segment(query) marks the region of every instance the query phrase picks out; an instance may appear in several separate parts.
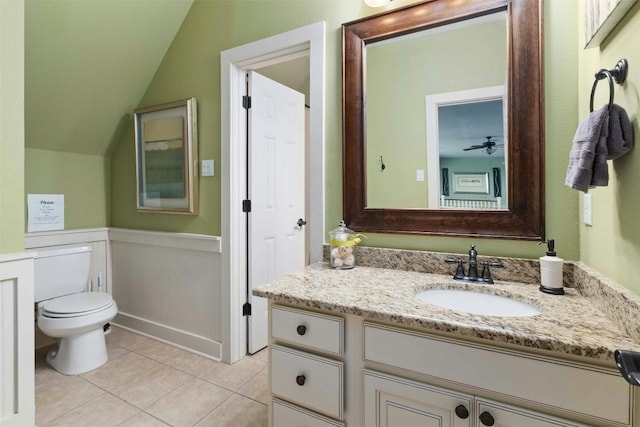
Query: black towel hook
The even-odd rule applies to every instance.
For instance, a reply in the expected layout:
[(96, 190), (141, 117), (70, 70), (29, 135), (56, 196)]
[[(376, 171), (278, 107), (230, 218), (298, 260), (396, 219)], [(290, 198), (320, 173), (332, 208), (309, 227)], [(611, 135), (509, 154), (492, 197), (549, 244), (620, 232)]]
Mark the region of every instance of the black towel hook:
[(609, 102), (608, 107), (610, 111), (613, 104), (614, 94), (614, 90), (613, 81), (619, 84), (623, 84), (625, 82), (628, 72), (628, 60), (624, 59), (619, 60), (615, 67), (609, 70), (605, 69), (600, 69), (595, 75), (595, 80), (592, 87), (590, 98), (590, 112), (593, 112), (593, 104), (595, 92), (599, 80), (607, 78), (609, 85)]

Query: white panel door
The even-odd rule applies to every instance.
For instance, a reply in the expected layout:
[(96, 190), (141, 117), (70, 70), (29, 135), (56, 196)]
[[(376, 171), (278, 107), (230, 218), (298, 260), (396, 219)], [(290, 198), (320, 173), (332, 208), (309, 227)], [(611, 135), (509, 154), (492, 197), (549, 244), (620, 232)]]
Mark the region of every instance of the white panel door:
[(305, 238), (303, 225), (298, 225), (298, 220), (305, 220), (305, 126), (304, 95), (254, 72), (249, 73), (249, 90), (252, 105), (249, 109), (249, 178), (249, 198), (251, 202), (251, 212), (249, 216), (249, 300), (251, 308), (248, 325), (249, 353), (254, 353), (267, 345), (268, 339), (267, 323), (268, 319), (267, 299), (251, 296), (251, 289), (264, 284), (279, 276), (305, 266)]

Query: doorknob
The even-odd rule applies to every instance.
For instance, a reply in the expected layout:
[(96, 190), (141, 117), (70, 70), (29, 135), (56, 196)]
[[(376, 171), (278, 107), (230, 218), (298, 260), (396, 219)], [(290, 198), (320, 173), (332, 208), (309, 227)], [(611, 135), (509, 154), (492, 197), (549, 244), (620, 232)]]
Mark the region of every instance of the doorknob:
[(306, 221), (301, 218), (297, 221), (298, 228), (299, 227), (301, 227), (307, 224), (307, 221)]

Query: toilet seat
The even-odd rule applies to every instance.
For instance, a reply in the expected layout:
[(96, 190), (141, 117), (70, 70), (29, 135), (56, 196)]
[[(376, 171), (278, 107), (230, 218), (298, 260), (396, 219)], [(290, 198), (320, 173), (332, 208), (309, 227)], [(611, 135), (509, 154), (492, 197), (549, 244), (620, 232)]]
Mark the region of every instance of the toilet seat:
[(43, 304), (42, 316), (53, 318), (69, 318), (89, 315), (104, 310), (114, 304), (114, 301), (109, 294), (100, 292), (82, 292), (78, 293), (56, 298), (48, 301)]

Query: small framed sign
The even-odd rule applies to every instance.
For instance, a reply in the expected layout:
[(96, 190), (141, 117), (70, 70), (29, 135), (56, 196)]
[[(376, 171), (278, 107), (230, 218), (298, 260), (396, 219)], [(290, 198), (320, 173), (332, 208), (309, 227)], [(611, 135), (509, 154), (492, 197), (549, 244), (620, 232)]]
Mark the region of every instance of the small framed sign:
[(60, 194), (27, 194), (28, 219), (27, 232), (36, 232), (60, 230), (64, 230), (64, 195)]

